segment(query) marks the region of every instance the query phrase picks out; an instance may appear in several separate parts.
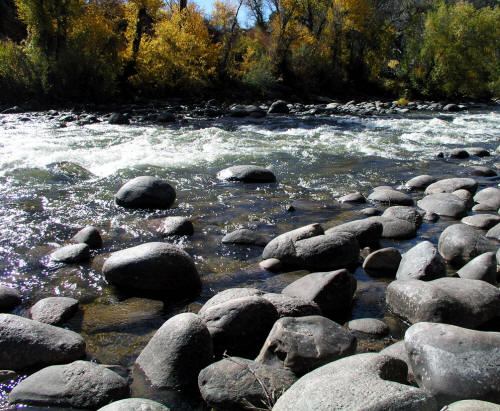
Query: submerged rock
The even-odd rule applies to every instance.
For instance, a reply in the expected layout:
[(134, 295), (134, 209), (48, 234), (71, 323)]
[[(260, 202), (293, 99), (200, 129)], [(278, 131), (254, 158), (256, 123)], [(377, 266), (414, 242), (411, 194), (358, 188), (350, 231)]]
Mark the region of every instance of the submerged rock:
[(125, 183), (118, 191), (115, 196), (116, 204), (128, 208), (138, 208), (167, 209), (171, 207), (174, 202), (176, 197), (176, 193), (173, 187), (167, 181), (151, 176), (139, 176)]
[(359, 204), (366, 203), (366, 199), (361, 193), (357, 192), (353, 193), (350, 193), (339, 198), (338, 197), (338, 201), (341, 203), (355, 203)]
[(192, 221), (188, 217), (175, 216), (170, 217), (166, 217), (163, 221), (161, 225), (158, 229), (158, 232), (163, 236), (173, 236), (194, 235), (194, 229)]
[(50, 254), (50, 259), (55, 262), (68, 264), (84, 262), (90, 260), (90, 249), (88, 245), (83, 243), (79, 243), (81, 244), (76, 244), (64, 246), (57, 249)]
[(222, 238), (221, 242), (227, 244), (241, 244), (261, 246), (266, 246), (269, 241), (264, 235), (248, 229), (239, 229), (227, 234)]
[(274, 182), (276, 181), (276, 177), (272, 171), (266, 168), (253, 165), (240, 165), (238, 166), (233, 166), (220, 171), (216, 176), (221, 180), (236, 181), (240, 181), (248, 183), (263, 183)]

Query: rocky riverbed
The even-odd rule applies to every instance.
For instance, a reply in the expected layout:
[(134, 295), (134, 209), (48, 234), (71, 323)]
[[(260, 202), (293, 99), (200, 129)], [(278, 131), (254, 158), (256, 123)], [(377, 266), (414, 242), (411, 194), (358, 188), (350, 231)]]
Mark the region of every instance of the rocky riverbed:
[(403, 107), (391, 102), (300, 104), (221, 105), (213, 101), (193, 106), (160, 105), (116, 107), (113, 112), (26, 112), (14, 107), (0, 115), (0, 180), (1, 190), (0, 287), (0, 348), (0, 406), (97, 409), (117, 400), (105, 409), (258, 409), (436, 409), (463, 399), (476, 402), (454, 405), (449, 409), (493, 409), (500, 400), (500, 295), (497, 271), (500, 195), (497, 178), (500, 113), (495, 105), (414, 102)]

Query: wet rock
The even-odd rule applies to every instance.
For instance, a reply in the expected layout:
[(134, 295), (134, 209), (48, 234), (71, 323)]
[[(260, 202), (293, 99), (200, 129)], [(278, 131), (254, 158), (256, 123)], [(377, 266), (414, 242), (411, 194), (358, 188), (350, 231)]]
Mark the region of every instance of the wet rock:
[(415, 177), (411, 179), (404, 185), (411, 190), (423, 190), (428, 186), (433, 183), (436, 182), (436, 178), (429, 175), (421, 175)]
[(457, 271), (457, 275), (462, 278), (465, 278), (475, 280), (482, 280), (494, 285), (496, 284), (497, 270), (497, 262), (496, 257), (494, 252), (490, 252), (479, 255), (466, 264), (461, 269)]
[(198, 293), (201, 287), (201, 281), (197, 270), (191, 257), (180, 248), (170, 244), (157, 242), (151, 242), (112, 253), (103, 266), (103, 274), (110, 283), (128, 291), (178, 300)]
[(167, 181), (151, 176), (139, 176), (125, 183), (118, 191), (115, 196), (116, 204), (128, 208), (146, 208), (167, 209), (171, 207), (174, 202), (176, 197), (176, 193), (173, 187)]
[(79, 243), (81, 244), (76, 244), (60, 247), (50, 254), (50, 259), (55, 262), (62, 263), (70, 264), (75, 263), (85, 262), (90, 260), (90, 250), (88, 245), (83, 243)]
[(201, 312), (200, 317), (206, 324), (213, 340), (214, 351), (216, 358), (220, 358), (225, 351), (229, 355), (235, 355), (247, 358), (254, 358), (258, 353), (263, 343), (274, 323), (278, 318), (278, 314), (273, 304), (264, 298), (255, 296), (250, 296), (230, 300), (225, 302), (211, 307)]
[(154, 120), (155, 122), (162, 123), (170, 123), (175, 122), (176, 118), (174, 114), (170, 112), (163, 112), (155, 115)]
[(429, 222), (436, 222), (439, 218), (438, 214), (435, 213), (431, 211), (426, 211), (423, 217), (423, 219), (424, 221)]
[(368, 255), (363, 262), (363, 268), (369, 275), (379, 277), (394, 277), (398, 269), (401, 259), (401, 255), (399, 251), (392, 247), (391, 247), (378, 250)]
[(475, 331), (447, 324), (436, 324), (424, 322), (411, 326), (405, 333), (405, 344), (416, 381), (421, 388), (437, 399), (438, 404), (442, 406), (454, 401), (471, 398), (494, 402), (500, 402), (500, 341), (500, 333)]
[(459, 218), (464, 217), (467, 213), (467, 207), (465, 202), (454, 194), (448, 193), (439, 193), (425, 196), (425, 197), (417, 202), (417, 205), (425, 211), (436, 213), (437, 215), (455, 218)]
[(404, 340), (402, 340), (388, 346), (379, 352), (380, 354), (395, 358), (405, 362), (408, 368), (408, 376), (413, 379), (413, 373), (406, 349), (405, 345)]
[(254, 288), (232, 288), (221, 291), (208, 300), (201, 308), (198, 313), (200, 316), (208, 309), (217, 305), (222, 304), (228, 301), (233, 300), (238, 298), (254, 296), (261, 296), (265, 294), (265, 292), (261, 290)]
[(500, 216), (491, 214), (478, 214), (470, 216), (465, 217), (460, 221), (463, 223), (479, 229), (487, 230), (491, 228), (500, 222)]
[(425, 191), (425, 195), (437, 194), (442, 193), (451, 193), (454, 191), (461, 189), (465, 189), (471, 193), (475, 193), (478, 185), (474, 179), (468, 178), (449, 178), (440, 180), (428, 186)]
[(500, 405), (489, 402), (478, 400), (461, 400), (448, 405), (445, 408), (446, 411), (500, 411)]
[(47, 324), (56, 325), (63, 323), (74, 315), (78, 311), (79, 305), (78, 300), (67, 297), (49, 297), (41, 300), (32, 306), (29, 312), (31, 319)]
[(0, 285), (0, 313), (13, 311), (12, 310), (21, 303), (22, 299), (21, 294), (16, 289), (6, 286)]
[(168, 411), (171, 409), (158, 402), (147, 399), (141, 398), (129, 398), (117, 401), (116, 401), (101, 408), (97, 411)]
[(493, 177), (497, 175), (496, 171), (488, 167), (482, 166), (472, 166), (470, 169), (472, 175), (484, 177)]
[(295, 374), (284, 368), (273, 367), (242, 358), (230, 357), (212, 364), (200, 372), (198, 382), (201, 395), (207, 404), (211, 407), (220, 410), (252, 410), (272, 407), (273, 400), (287, 390), (296, 380)]
[(10, 314), (0, 314), (0, 369), (22, 370), (31, 367), (69, 362), (81, 358), (85, 355), (85, 343), (82, 337), (77, 333), (57, 327)]
[(128, 396), (128, 388), (126, 380), (105, 366), (86, 361), (76, 361), (69, 364), (52, 366), (43, 369), (31, 375), (14, 388), (9, 397), (9, 404), (25, 404), (39, 406), (71, 407), (81, 409), (95, 409)]
[(289, 113), (289, 109), (286, 102), (281, 100), (279, 100), (272, 103), (268, 111), (269, 114), (287, 114)]
[(415, 323), (423, 321), (447, 323), (470, 328), (475, 328), (499, 316), (500, 308), (500, 290), (494, 286), (483, 281), (447, 277), (431, 281), (409, 280), (397, 280), (389, 284), (386, 291), (386, 303), (389, 310), (398, 316), (411, 323)]
[(467, 147), (469, 148), (465, 148), (470, 155), (473, 156), (483, 157), (490, 156), (490, 155), (489, 151), (482, 147)]
[(210, 364), (213, 358), (213, 352), (211, 336), (205, 324), (195, 313), (183, 313), (175, 316), (166, 321), (141, 352), (135, 363), (135, 367), (142, 371), (155, 388), (167, 388), (177, 390), (187, 389), (191, 387), (196, 387), (198, 374), (204, 368)]
[(344, 357), (354, 354), (357, 342), (355, 337), (348, 330), (336, 323), (324, 317), (318, 316), (308, 316), (297, 318), (282, 318), (275, 323), (255, 361), (261, 363), (276, 367), (286, 367), (299, 377), (321, 366)]
[(109, 117), (108, 122), (110, 124), (121, 125), (128, 124), (130, 123), (129, 119), (126, 115), (119, 113), (114, 113)]
[(357, 282), (351, 274), (345, 269), (329, 272), (320, 272), (307, 275), (295, 281), (283, 289), (282, 294), (316, 302), (324, 315), (332, 319), (342, 319), (350, 310)]
[(389, 327), (383, 321), (373, 318), (364, 318), (352, 320), (347, 323), (347, 328), (354, 332), (358, 332), (370, 335), (376, 337), (381, 337), (386, 336), (389, 332)]
[(382, 234), (382, 238), (403, 239), (407, 239), (415, 237), (417, 233), (417, 226), (414, 224), (405, 220), (394, 218), (388, 218), (380, 216), (371, 218), (381, 223), (383, 227)]
[(482, 206), (480, 210), (473, 208), (473, 210), (482, 211), (497, 211), (500, 206), (500, 189), (493, 187), (488, 187), (478, 192), (474, 197), (474, 201), (478, 203)]
[(276, 178), (273, 172), (266, 168), (253, 165), (241, 165), (237, 166), (233, 166), (225, 169), (221, 171), (217, 174), (217, 178), (221, 180), (234, 181), (239, 181), (249, 183), (262, 183), (275, 182)]
[(356, 238), (359, 244), (359, 247), (374, 246), (378, 246), (381, 235), (382, 237), (383, 226), (377, 219), (367, 218), (368, 219), (357, 220), (339, 225), (326, 230), (325, 234), (328, 234), (338, 232), (345, 232), (353, 234)]
[(279, 318), (288, 317), (300, 317), (314, 315), (321, 315), (321, 310), (317, 304), (313, 301), (303, 299), (289, 296), (284, 294), (272, 293), (266, 293), (261, 296), (272, 303), (278, 312)]
[(460, 189), (450, 193), (461, 199), (466, 205), (467, 209), (470, 209), (474, 205), (473, 196), (470, 192), (464, 189)]
[(282, 267), (281, 261), (275, 258), (270, 258), (260, 262), (259, 265), (261, 269), (272, 272), (277, 272), (281, 271)]
[(283, 234), (270, 241), (263, 250), (262, 259), (275, 258), (279, 259), (285, 267), (300, 269), (319, 270), (333, 269), (353, 265), (358, 263), (359, 251), (359, 245), (354, 235), (346, 232), (336, 231), (323, 234), (323, 228), (318, 224), (313, 224)]
[(430, 241), (423, 241), (412, 248), (403, 254), (401, 261), (396, 274), (396, 279), (400, 280), (413, 279), (427, 281), (446, 276), (446, 264), (436, 248)]
[(285, 392), (273, 407), (273, 411), (283, 411), (302, 410), (300, 411), (349, 409), (356, 410), (375, 410), (379, 411), (392, 409), (437, 410), (435, 399), (420, 389), (405, 384), (406, 380), (407, 368), (403, 361), (383, 355), (372, 353), (365, 353), (351, 356), (332, 362), (309, 373), (302, 377)]
[(456, 148), (456, 149), (451, 150), (449, 154), (451, 159), (452, 158), (461, 159), (465, 159), (469, 157), (470, 156), (468, 152), (464, 149), (460, 148)]
[(222, 238), (221, 242), (225, 244), (240, 244), (262, 246), (262, 247), (266, 246), (269, 241), (265, 236), (257, 232), (247, 229), (239, 229), (227, 234)]
[(339, 203), (356, 203), (360, 204), (362, 203), (366, 203), (366, 199), (361, 193), (357, 192), (353, 193), (351, 193), (338, 198)]
[(74, 243), (83, 243), (88, 245), (90, 249), (97, 249), (101, 248), (103, 243), (102, 238), (97, 228), (92, 226), (86, 226), (74, 235), (71, 240)]
[(7, 370), (0, 370), (0, 385), (8, 385), (13, 381), (14, 381), (19, 378), (19, 376), (15, 371)]
[(369, 208), (365, 208), (359, 211), (359, 213), (364, 215), (368, 217), (373, 216), (377, 216), (381, 214), (381, 211), (378, 209), (374, 207), (367, 207)]
[(379, 189), (374, 191), (368, 196), (368, 200), (388, 204), (395, 205), (412, 206), (414, 203), (412, 198), (406, 194), (396, 190), (392, 189)]
[(381, 216), (389, 219), (398, 219), (406, 221), (413, 224), (417, 227), (421, 226), (422, 221), (422, 217), (420, 213), (416, 209), (412, 207), (402, 206), (393, 206), (386, 209)]
[(492, 239), (496, 239), (494, 240), (500, 241), (500, 223), (498, 224), (495, 225), (495, 226), (488, 230), (487, 234), (486, 232), (486, 237)]
[(458, 105), (450, 103), (451, 104), (448, 104), (443, 107), (443, 111), (452, 112), (456, 112), (460, 111), (460, 109)]
[(175, 216), (170, 217), (166, 217), (163, 221), (161, 225), (158, 230), (159, 233), (164, 236), (173, 236), (194, 235), (194, 229), (192, 221), (188, 217)]
[(475, 257), (486, 252), (497, 250), (493, 241), (487, 239), (472, 227), (464, 224), (455, 224), (446, 228), (441, 234), (439, 238), (438, 249), (442, 257), (447, 261), (456, 266), (462, 266)]

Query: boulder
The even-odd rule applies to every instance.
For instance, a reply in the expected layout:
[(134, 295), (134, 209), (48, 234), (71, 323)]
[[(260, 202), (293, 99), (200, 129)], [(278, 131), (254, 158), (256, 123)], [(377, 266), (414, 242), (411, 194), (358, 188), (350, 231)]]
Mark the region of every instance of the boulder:
[(126, 380), (105, 366), (86, 361), (76, 361), (69, 364), (51, 366), (43, 369), (31, 375), (14, 388), (9, 395), (9, 404), (24, 404), (45, 407), (49, 406), (62, 407), (68, 407), (80, 409), (95, 409), (117, 400), (127, 397), (129, 392)]
[(474, 204), (473, 195), (472, 193), (464, 189), (460, 189), (450, 193), (456, 196), (464, 202), (467, 208), (468, 209), (472, 208)]
[(272, 293), (266, 293), (261, 296), (272, 303), (278, 312), (279, 318), (288, 317), (300, 317), (314, 315), (321, 315), (321, 310), (317, 304), (313, 301), (306, 300), (301, 298), (291, 297), (284, 294)]
[(462, 199), (451, 193), (439, 193), (425, 196), (425, 197), (417, 202), (418, 206), (427, 212), (431, 212), (441, 216), (456, 218), (464, 217), (467, 213), (467, 204)]
[(275, 258), (270, 258), (265, 260), (264, 260), (259, 263), (259, 267), (264, 270), (271, 272), (277, 272), (281, 271), (282, 267), (281, 261)]
[(402, 257), (399, 251), (392, 247), (391, 247), (378, 250), (368, 255), (363, 262), (363, 268), (368, 275), (379, 277), (394, 277), (398, 269)]
[(268, 111), (269, 114), (287, 114), (289, 113), (289, 109), (286, 102), (281, 100), (279, 100), (272, 103)]
[(492, 177), (497, 176), (497, 172), (491, 168), (483, 166), (472, 166), (470, 169), (472, 175), (484, 177)]
[(99, 409), (98, 411), (170, 411), (170, 409), (164, 405), (158, 402), (147, 399), (141, 398), (129, 398), (113, 402)]
[(270, 183), (276, 181), (276, 177), (272, 171), (266, 168), (253, 165), (241, 165), (237, 166), (233, 166), (225, 169), (221, 171), (217, 174), (217, 178), (221, 180), (234, 181), (239, 181), (249, 183)]
[(70, 264), (75, 263), (85, 262), (90, 260), (90, 250), (88, 245), (84, 243), (80, 243), (78, 244), (69, 245), (58, 248), (50, 254), (50, 258), (53, 262)]
[(402, 192), (392, 189), (379, 189), (374, 191), (368, 196), (368, 200), (388, 204), (395, 205), (412, 206), (414, 203), (412, 198), (406, 194)]
[(357, 220), (339, 225), (326, 230), (325, 234), (328, 234), (338, 232), (346, 232), (354, 235), (360, 247), (367, 247), (365, 246), (377, 247), (380, 239), (382, 235), (383, 227), (382, 223), (373, 218), (367, 218), (365, 219)]
[(372, 318), (364, 318), (352, 320), (347, 323), (347, 328), (354, 332), (368, 334), (374, 337), (383, 337), (389, 334), (389, 327), (382, 321), (378, 319)]
[(493, 241), (487, 239), (479, 232), (470, 226), (463, 224), (455, 224), (446, 228), (441, 234), (439, 238), (438, 247), (439, 252), (445, 260), (456, 266), (462, 266), (475, 257), (486, 252), (496, 250), (496, 246)]
[(434, 245), (428, 241), (423, 241), (412, 248), (403, 254), (401, 261), (396, 274), (396, 279), (398, 280), (413, 279), (427, 281), (446, 276), (446, 264)]
[(167, 181), (151, 176), (140, 176), (128, 181), (122, 186), (115, 195), (116, 204), (128, 208), (169, 209), (174, 203), (176, 196), (175, 190)]
[(49, 297), (41, 300), (34, 304), (29, 311), (30, 317), (33, 320), (48, 324), (55, 325), (61, 324), (73, 316), (78, 311), (79, 305), (78, 300), (67, 297)]
[(0, 285), (0, 313), (13, 311), (12, 310), (21, 303), (22, 299), (21, 294), (16, 289), (6, 286)]
[(381, 350), (380, 354), (395, 358), (405, 362), (408, 368), (408, 377), (413, 379), (413, 371), (411, 367), (405, 345), (404, 340), (402, 340), (388, 346)]
[(289, 388), (278, 400), (272, 411), (347, 410), (370, 410), (374, 411), (397, 410), (436, 410), (437, 406), (434, 398), (421, 389), (406, 385), (407, 366), (403, 361), (383, 355), (372, 353), (367, 353), (350, 356), (327, 364), (305, 375)]
[(213, 340), (214, 351), (216, 358), (220, 358), (225, 351), (229, 355), (235, 355), (247, 358), (254, 358), (258, 353), (268, 334), (274, 323), (278, 318), (278, 314), (276, 309), (272, 303), (262, 297), (254, 296), (236, 298), (211, 307), (201, 312), (200, 317), (206, 324)]
[(440, 180), (428, 186), (425, 191), (425, 195), (428, 195), (442, 193), (451, 193), (454, 191), (461, 189), (465, 189), (474, 194), (478, 185), (474, 179), (470, 178), (449, 178)]
[(375, 216), (377, 216), (381, 214), (381, 211), (378, 209), (374, 207), (367, 207), (369, 208), (365, 208), (359, 211), (359, 213), (368, 217)]
[(497, 211), (500, 207), (500, 189), (493, 187), (488, 187), (476, 193), (474, 197), (474, 201), (478, 203), (482, 206), (480, 211)]
[(485, 157), (490, 155), (489, 151), (482, 147), (468, 147), (464, 149), (472, 156)]
[(166, 321), (141, 352), (135, 363), (135, 367), (141, 371), (151, 383), (153, 387), (162, 389), (166, 388), (176, 390), (188, 389), (196, 386), (199, 372), (211, 363), (213, 358), (213, 352), (211, 336), (205, 324), (195, 313), (183, 313), (175, 316)]
[(500, 222), (500, 216), (491, 214), (476, 214), (462, 218), (461, 222), (463, 223), (479, 229), (488, 230)]
[(161, 225), (158, 229), (158, 232), (163, 236), (173, 236), (194, 235), (194, 229), (192, 221), (189, 218), (180, 216), (173, 216), (171, 217), (166, 217), (163, 221)]
[(389, 310), (409, 323), (415, 323), (423, 321), (446, 323), (471, 328), (475, 328), (499, 316), (500, 310), (500, 290), (494, 286), (483, 281), (446, 277), (431, 281), (409, 280), (399, 280), (391, 282), (388, 286), (386, 292), (386, 303)]
[(405, 334), (405, 345), (415, 378), (420, 387), (435, 398), (440, 406), (459, 400), (468, 399), (476, 399), (500, 403), (500, 333), (477, 331), (446, 324), (437, 324), (425, 322), (421, 322), (410, 327)]
[(457, 275), (462, 278), (485, 281), (489, 283), (494, 285), (496, 284), (497, 270), (497, 262), (496, 257), (494, 252), (487, 252), (476, 257), (466, 264), (461, 269), (457, 271)]
[(296, 318), (282, 318), (276, 321), (255, 361), (261, 363), (276, 367), (285, 367), (291, 370), (295, 375), (300, 376), (332, 361), (354, 354), (357, 343), (356, 339), (348, 330), (336, 323), (324, 317), (316, 315)]
[(328, 317), (334, 319), (342, 319), (350, 311), (353, 297), (357, 283), (354, 277), (345, 269), (329, 272), (321, 272), (309, 274), (293, 282), (283, 289), (282, 294), (315, 302), (320, 308), (323, 314)]
[(469, 157), (470, 155), (465, 149), (461, 148), (458, 148), (451, 150), (450, 153), (449, 152), (450, 158), (460, 159), (464, 159)]
[(376, 217), (371, 218), (381, 223), (383, 228), (382, 233), (382, 238), (399, 239), (407, 239), (415, 237), (417, 234), (417, 228), (418, 228), (415, 224), (408, 221), (396, 218), (389, 218), (381, 216)]
[(156, 242), (152, 242), (115, 252), (105, 261), (102, 269), (106, 280), (120, 288), (132, 292), (165, 298), (180, 299), (195, 295), (201, 288), (201, 281), (197, 270), (191, 257), (181, 249), (171, 244)]
[(225, 302), (239, 298), (253, 296), (262, 296), (266, 293), (264, 291), (254, 288), (231, 288), (222, 291), (216, 294), (207, 301), (201, 308), (198, 313), (200, 316), (208, 309), (217, 305), (225, 303)]
[(209, 407), (219, 410), (254, 410), (263, 408), (270, 409), (276, 399), (296, 381), (296, 377), (291, 371), (284, 368), (273, 367), (242, 358), (230, 357), (221, 360), (210, 365), (201, 371), (198, 378), (198, 383), (201, 395)]
[(102, 238), (97, 228), (92, 226), (86, 226), (74, 235), (71, 240), (74, 243), (84, 243), (88, 245), (90, 249), (97, 249), (101, 248), (103, 243)]
[(405, 184), (408, 189), (413, 190), (423, 190), (428, 186), (433, 183), (436, 182), (436, 178), (429, 175), (421, 175), (415, 177), (411, 179)]
[(422, 215), (418, 211), (418, 210), (412, 207), (404, 206), (393, 206), (386, 209), (382, 215), (382, 217), (389, 219), (397, 219), (406, 221), (414, 225), (418, 228), (422, 223)]
[(247, 229), (239, 229), (227, 234), (222, 238), (221, 242), (225, 244), (240, 244), (247, 245), (266, 246), (269, 241), (265, 236), (257, 232)]
[(338, 201), (341, 203), (356, 203), (360, 204), (362, 203), (366, 203), (366, 199), (361, 193), (357, 192), (353, 193), (350, 193), (339, 198), (338, 197)]
[(500, 223), (499, 223), (495, 225), (495, 226), (488, 230), (488, 231), (486, 234), (486, 238), (494, 239), (495, 240), (500, 241)]
[(445, 407), (446, 411), (500, 411), (500, 405), (489, 402), (478, 400), (461, 400), (448, 405)]
[(70, 362), (85, 356), (85, 342), (78, 333), (11, 314), (0, 314), (0, 369), (19, 370), (40, 366)]

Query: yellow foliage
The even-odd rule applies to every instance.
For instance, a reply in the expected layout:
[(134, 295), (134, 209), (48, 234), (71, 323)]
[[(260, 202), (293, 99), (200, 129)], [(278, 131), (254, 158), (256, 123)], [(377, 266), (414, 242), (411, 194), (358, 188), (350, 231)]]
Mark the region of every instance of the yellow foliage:
[(238, 6), (234, 2), (230, 0), (215, 0), (213, 6), (214, 8), (211, 14), (210, 19), (211, 24), (218, 30), (222, 32), (226, 32), (230, 30), (233, 23)]
[(334, 0), (333, 2), (340, 15), (340, 17), (346, 30), (354, 30), (362, 32), (368, 29), (369, 22), (373, 15), (373, 10), (369, 0)]

